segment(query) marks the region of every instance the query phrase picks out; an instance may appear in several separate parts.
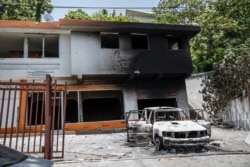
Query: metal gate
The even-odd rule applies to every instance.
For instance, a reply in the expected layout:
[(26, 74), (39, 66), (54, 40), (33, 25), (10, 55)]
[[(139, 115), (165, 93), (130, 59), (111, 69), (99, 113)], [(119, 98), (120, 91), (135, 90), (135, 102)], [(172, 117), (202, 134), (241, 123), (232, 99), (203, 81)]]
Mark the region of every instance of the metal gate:
[(46, 77), (46, 81), (42, 83), (34, 83), (36, 82), (29, 83), (24, 81), (18, 82), (0, 82), (0, 144), (4, 145), (22, 152), (30, 154), (35, 154), (46, 159), (59, 158), (63, 158), (64, 154), (65, 121), (66, 99), (66, 92), (67, 84), (63, 85), (58, 85), (55, 80), (53, 84), (51, 78), (48, 74)]

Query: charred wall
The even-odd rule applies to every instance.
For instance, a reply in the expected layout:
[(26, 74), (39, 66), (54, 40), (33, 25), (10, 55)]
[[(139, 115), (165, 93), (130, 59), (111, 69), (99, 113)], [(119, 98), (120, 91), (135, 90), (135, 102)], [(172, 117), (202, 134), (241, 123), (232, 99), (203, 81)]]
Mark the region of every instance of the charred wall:
[(135, 81), (130, 81), (129, 84), (125, 84), (124, 87), (123, 91), (124, 103), (124, 111), (127, 112), (130, 110), (138, 109), (142, 109), (146, 107), (159, 106), (166, 106), (186, 108), (188, 107), (186, 91), (185, 80), (181, 77), (170, 77), (166, 78), (158, 79), (157, 78), (134, 80)]
[[(78, 119), (80, 122), (89, 121), (98, 121), (120, 119), (124, 118), (124, 112), (135, 109), (154, 106), (169, 106), (187, 108), (186, 89), (184, 79), (192, 73), (192, 65), (189, 47), (189, 36), (183, 34), (170, 34), (166, 33), (160, 34), (124, 32), (72, 32), (71, 41), (72, 67), (72, 74), (79, 76), (83, 76), (83, 84), (121, 84), (122, 88), (119, 92), (119, 96), (105, 96), (111, 93), (107, 90), (98, 92), (94, 90), (89, 90), (80, 94), (80, 106), (78, 103)], [(122, 76), (119, 81), (116, 80), (117, 76)]]
[(106, 32), (96, 33), (90, 33), (72, 32), (71, 40), (72, 70), (72, 74), (80, 76), (85, 75), (130, 74), (136, 72), (143, 74), (166, 74), (189, 75), (192, 73), (192, 65), (189, 47), (189, 38), (186, 36), (176, 36), (165, 34), (129, 33)]

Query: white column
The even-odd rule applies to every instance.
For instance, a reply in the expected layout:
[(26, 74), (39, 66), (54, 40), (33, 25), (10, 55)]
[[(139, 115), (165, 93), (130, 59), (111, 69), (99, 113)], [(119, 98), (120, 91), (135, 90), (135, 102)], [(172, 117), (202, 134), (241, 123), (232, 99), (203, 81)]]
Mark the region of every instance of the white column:
[(29, 44), (28, 37), (25, 37), (24, 40), (24, 48), (23, 52), (24, 50), (23, 55), (24, 58), (28, 58), (28, 54), (29, 48), (28, 50), (29, 46), (28, 47)]
[(45, 54), (45, 36), (43, 34), (42, 41), (42, 58), (44, 58)]

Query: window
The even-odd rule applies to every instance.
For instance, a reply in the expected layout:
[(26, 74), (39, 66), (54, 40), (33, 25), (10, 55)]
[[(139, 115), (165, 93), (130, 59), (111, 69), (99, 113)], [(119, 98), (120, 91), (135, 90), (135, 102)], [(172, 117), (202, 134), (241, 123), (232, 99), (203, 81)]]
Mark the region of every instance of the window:
[(118, 33), (101, 33), (101, 48), (119, 48), (119, 37)]
[(29, 34), (11, 33), (13, 34), (8, 33), (4, 34), (5, 33), (0, 33), (0, 58), (43, 58), (59, 57), (59, 35), (57, 34)]
[(59, 57), (59, 49), (58, 42), (59, 44), (59, 39), (58, 35), (39, 35), (33, 34), (35, 35), (30, 34), (28, 38), (28, 57), (31, 58), (39, 58), (46, 57), (50, 58), (55, 57)]
[(183, 49), (182, 46), (182, 42), (181, 38), (177, 37), (168, 36), (168, 49), (171, 50), (178, 50)]
[(146, 34), (131, 34), (132, 49), (148, 49), (148, 39)]
[(121, 92), (119, 91), (71, 91), (67, 93), (66, 115), (66, 123), (85, 122), (107, 121), (114, 120), (119, 120), (124, 119), (123, 116), (122, 99)]

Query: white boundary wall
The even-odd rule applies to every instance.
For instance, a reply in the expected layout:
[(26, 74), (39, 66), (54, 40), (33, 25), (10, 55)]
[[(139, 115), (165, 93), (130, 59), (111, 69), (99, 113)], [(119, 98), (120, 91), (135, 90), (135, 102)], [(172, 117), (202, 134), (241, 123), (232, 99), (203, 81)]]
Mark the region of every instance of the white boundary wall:
[(238, 98), (230, 102), (225, 109), (221, 112), (219, 116), (225, 124), (230, 125), (235, 127), (240, 128), (247, 130), (250, 130), (250, 109), (248, 99), (247, 97), (241, 97), (243, 98)]
[[(223, 122), (224, 123), (228, 125), (247, 130), (250, 130), (250, 106), (247, 95), (246, 96), (234, 100), (230, 102), (224, 110), (219, 114), (219, 118), (221, 118)], [(188, 103), (194, 108), (199, 109), (197, 108), (202, 109), (202, 103), (204, 103), (201, 92), (200, 94), (198, 90), (202, 90), (201, 82), (204, 78), (206, 74), (207, 73), (200, 73), (202, 74), (197, 74), (190, 77), (186, 79), (187, 92), (188, 98)]]

